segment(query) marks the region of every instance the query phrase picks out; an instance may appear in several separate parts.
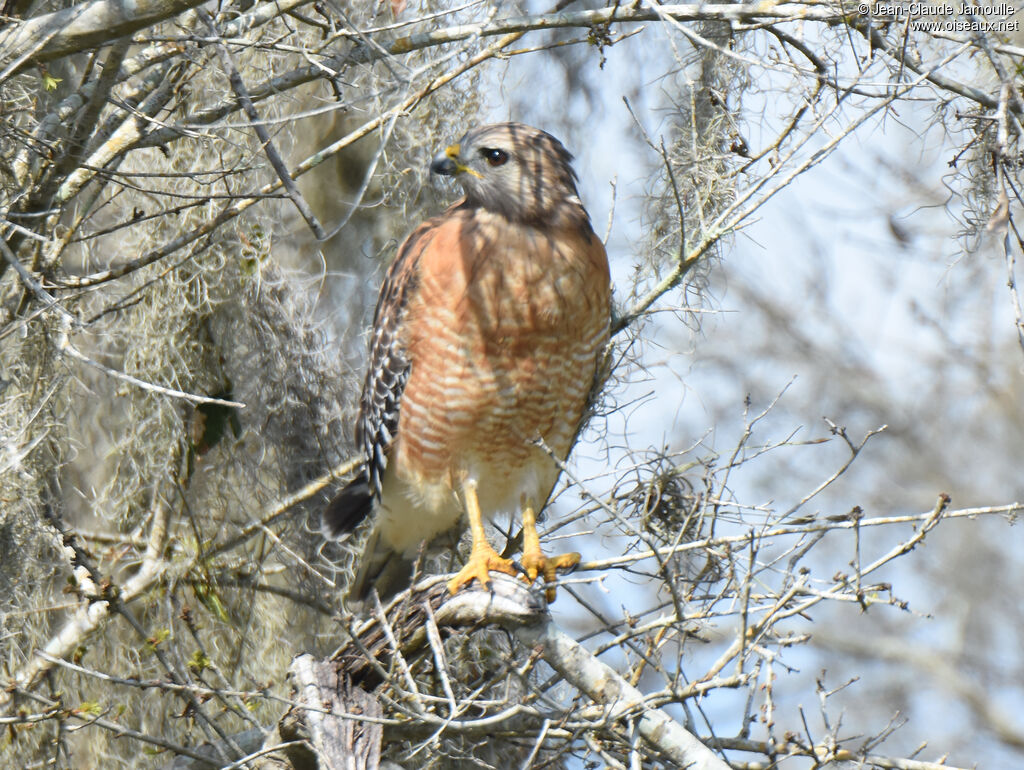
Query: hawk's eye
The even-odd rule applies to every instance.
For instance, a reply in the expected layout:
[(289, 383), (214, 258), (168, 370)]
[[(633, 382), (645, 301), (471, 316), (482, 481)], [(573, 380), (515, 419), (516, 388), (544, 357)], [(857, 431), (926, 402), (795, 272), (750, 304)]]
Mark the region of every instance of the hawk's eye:
[(481, 153), (485, 158), (490, 166), (495, 167), (502, 166), (508, 161), (509, 157), (507, 153), (501, 149), (491, 148), (481, 148)]

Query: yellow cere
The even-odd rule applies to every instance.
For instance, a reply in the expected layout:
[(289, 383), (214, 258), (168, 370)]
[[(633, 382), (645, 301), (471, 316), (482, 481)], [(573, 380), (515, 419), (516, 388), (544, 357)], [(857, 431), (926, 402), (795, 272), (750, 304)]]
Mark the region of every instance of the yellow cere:
[(455, 163), (457, 173), (468, 173), (482, 179), (483, 177), (479, 172), (463, 164), (459, 161), (459, 157), (462, 147), (458, 144), (454, 144), (447, 147), (444, 154)]

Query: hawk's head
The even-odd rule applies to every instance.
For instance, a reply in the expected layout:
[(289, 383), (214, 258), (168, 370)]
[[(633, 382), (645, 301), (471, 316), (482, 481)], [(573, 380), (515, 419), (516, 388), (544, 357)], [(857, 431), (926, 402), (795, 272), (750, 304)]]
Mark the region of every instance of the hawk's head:
[(465, 190), (467, 203), (502, 215), (511, 221), (535, 224), (553, 224), (560, 220), (586, 218), (576, 187), (576, 176), (570, 164), (573, 157), (556, 138), (543, 131), (520, 123), (510, 122), (483, 126), (470, 130), (461, 139), (434, 158), (430, 168), (433, 173), (455, 177)]

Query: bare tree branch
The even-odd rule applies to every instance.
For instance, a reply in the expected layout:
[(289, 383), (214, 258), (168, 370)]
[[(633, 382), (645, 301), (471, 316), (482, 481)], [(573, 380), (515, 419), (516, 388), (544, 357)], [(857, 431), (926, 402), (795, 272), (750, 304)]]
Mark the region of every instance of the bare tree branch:
[(43, 63), (75, 53), (108, 44), (111, 40), (128, 35), (202, 4), (200, 0), (137, 0), (130, 5), (116, 0), (93, 0), (10, 26), (0, 32), (0, 63), (7, 63), (0, 75), (0, 82), (21, 71), (34, 62)]

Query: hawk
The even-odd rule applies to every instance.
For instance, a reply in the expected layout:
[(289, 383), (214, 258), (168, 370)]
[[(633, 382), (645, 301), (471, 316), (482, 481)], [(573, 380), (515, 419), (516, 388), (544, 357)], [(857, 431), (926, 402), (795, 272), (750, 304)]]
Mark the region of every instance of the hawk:
[(361, 601), (374, 586), (384, 599), (408, 586), (419, 545), (455, 528), (466, 514), (473, 539), (470, 559), (447, 586), (452, 593), (475, 579), (487, 586), (489, 570), (516, 575), (515, 563), (498, 555), (487, 539), (483, 522), (500, 513), (521, 510), (523, 531), (522, 569), (531, 582), (541, 575), (550, 584), (557, 569), (575, 566), (580, 555), (544, 556), (536, 529), (538, 505), (546, 503), (560, 472), (550, 454), (564, 460), (578, 432), (610, 331), (611, 289), (606, 253), (579, 198), (570, 153), (550, 134), (518, 122), (476, 127), (432, 160), (430, 172), (458, 180), (466, 195), (440, 215), (421, 224), (401, 243), (378, 296), (356, 431), (356, 442), (366, 458), (360, 472), (324, 510), (322, 524), (326, 537), (341, 538), (370, 514), (376, 518), (348, 596)]

